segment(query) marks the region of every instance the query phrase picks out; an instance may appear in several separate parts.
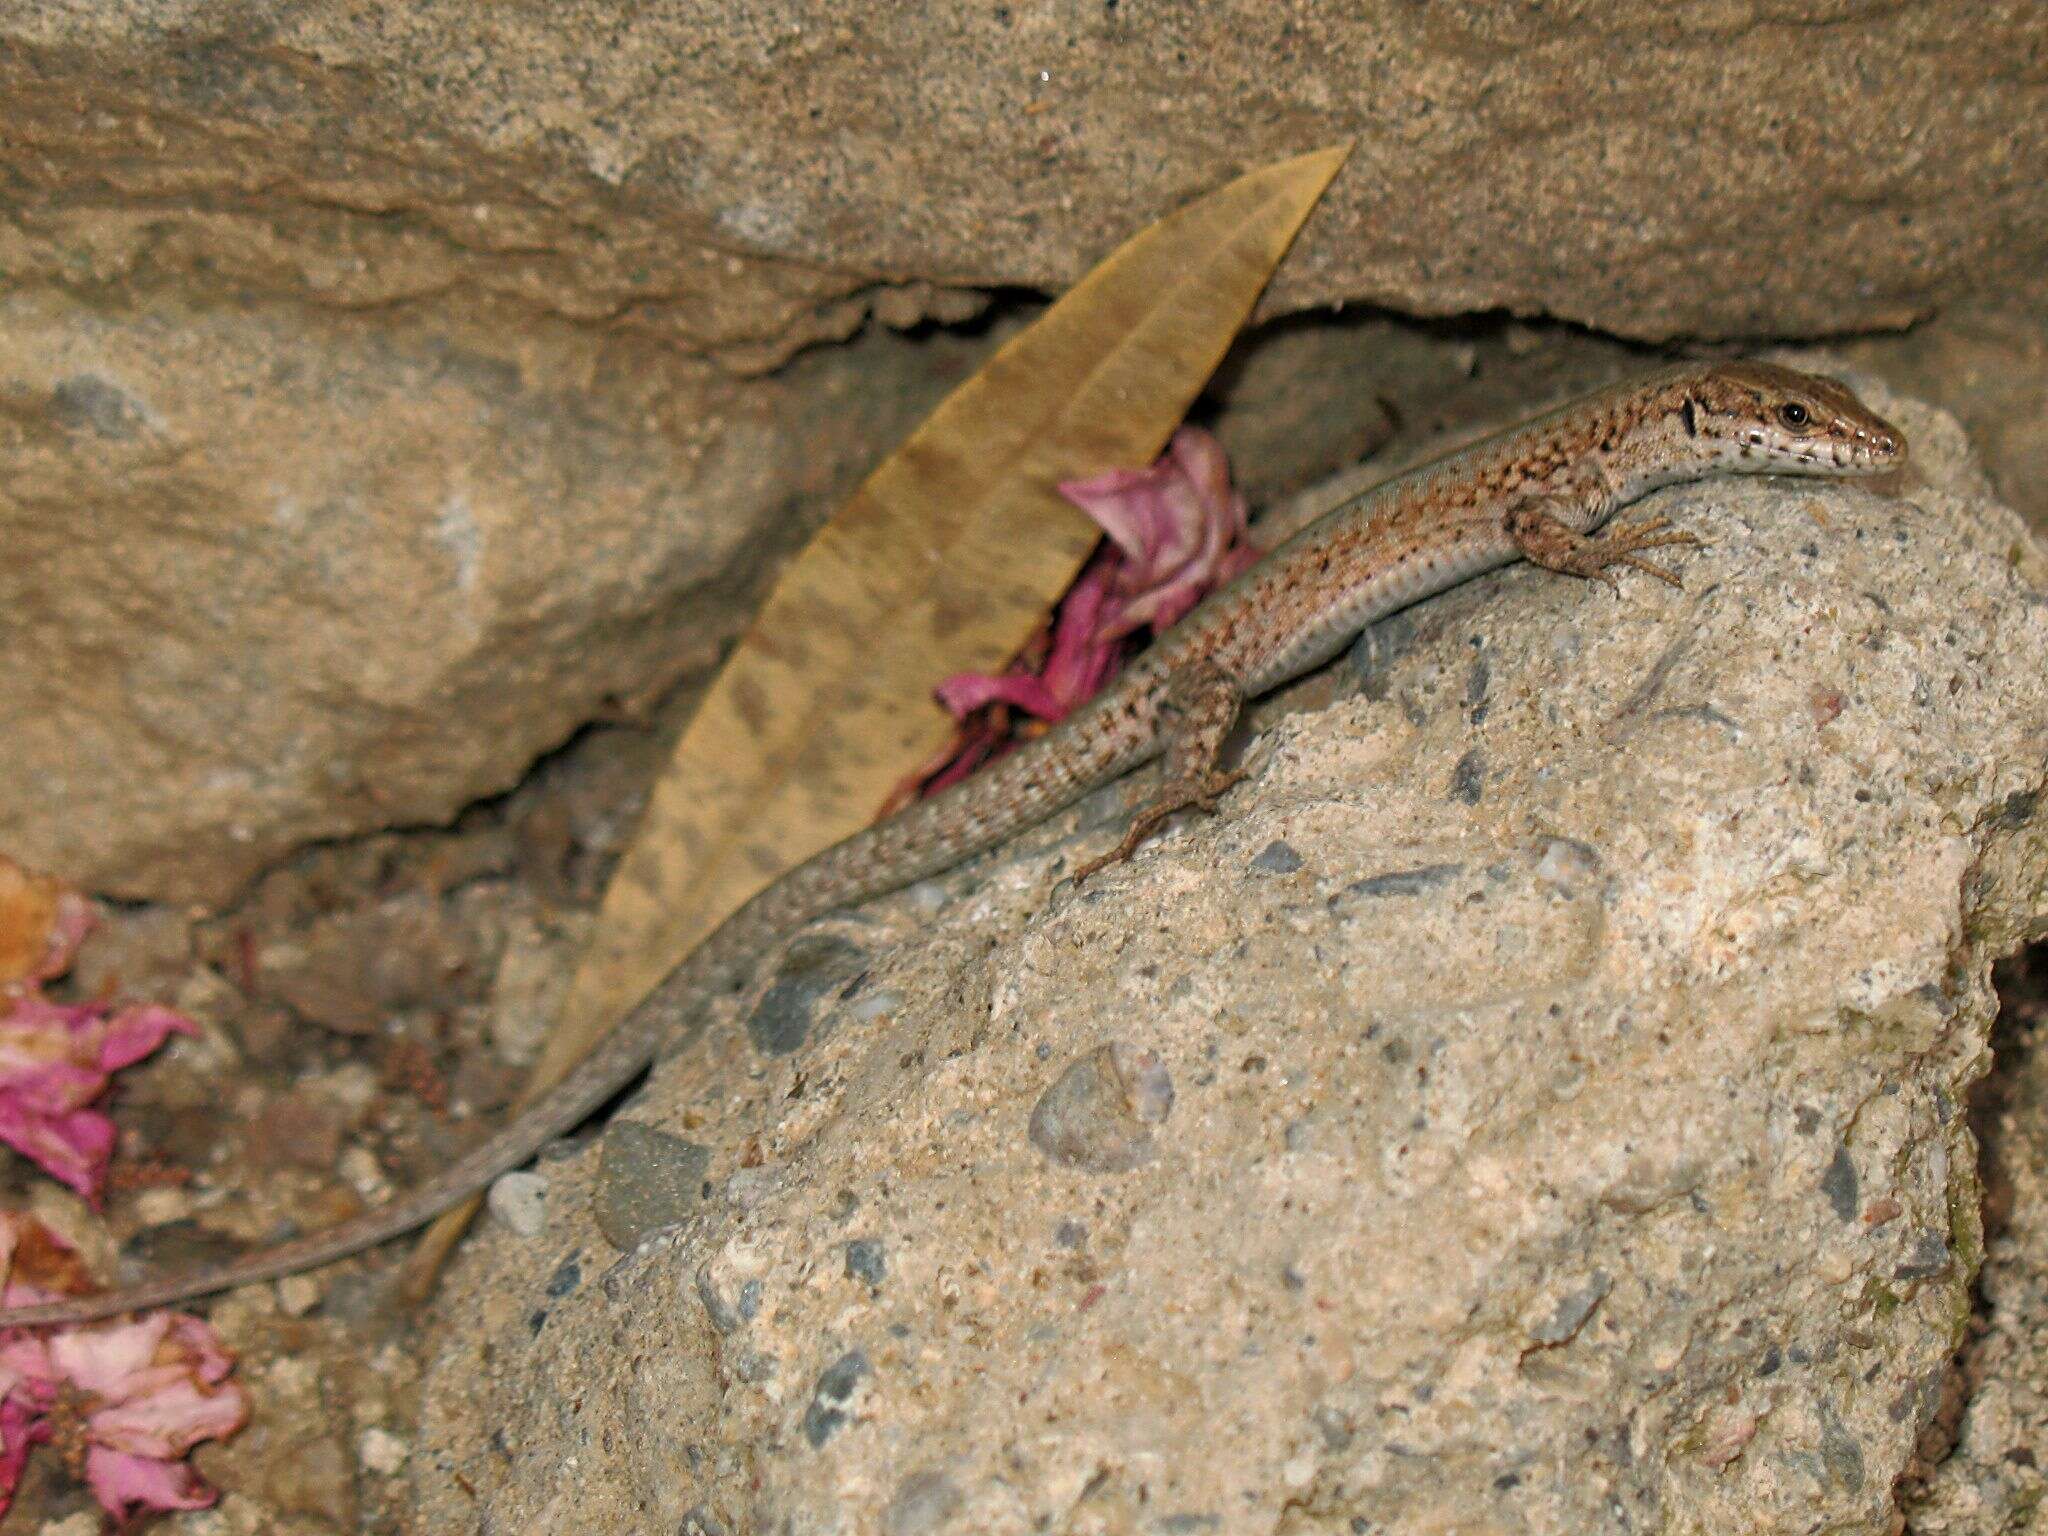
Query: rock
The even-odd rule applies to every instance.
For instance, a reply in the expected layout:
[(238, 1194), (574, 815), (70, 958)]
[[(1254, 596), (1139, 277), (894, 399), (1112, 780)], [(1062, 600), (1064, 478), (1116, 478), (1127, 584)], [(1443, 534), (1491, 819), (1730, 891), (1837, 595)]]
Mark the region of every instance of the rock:
[(1048, 1159), (1065, 1166), (1099, 1173), (1124, 1172), (1149, 1160), (1153, 1152), (1153, 1126), (1165, 1120), (1174, 1101), (1170, 1075), (1154, 1053), (1118, 1042), (1098, 1048), (1072, 1063), (1043, 1093), (1030, 1113), (1029, 1138)]
[[(1304, 713), (1271, 703), (1225, 814), (1177, 828), (1076, 893), (1059, 875), (1114, 834), (1077, 813), (953, 880), (939, 912), (899, 897), (868, 909), (869, 965), (902, 1006), (775, 1056), (753, 1048), (730, 1007), (697, 1046), (659, 1067), (634, 1112), (710, 1148), (712, 1179), (751, 1175), (751, 1198), (717, 1202), (558, 1303), (542, 1300), (554, 1264), (594, 1242), (591, 1156), (555, 1165), (560, 1229), (539, 1252), (487, 1233), (452, 1275), (411, 1472), (421, 1528), (774, 1530), (1027, 1532), (1085, 1513), (1102, 1530), (1610, 1530), (1616, 1506), (1645, 1531), (1891, 1530), (1895, 1485), (1941, 1405), (1980, 1253), (1974, 1149), (1962, 1106), (1986, 1063), (1987, 959), (2048, 929), (2047, 563), (1984, 490), (1952, 421), (1878, 394), (1914, 442), (1916, 471), (1899, 494), (1781, 481), (1724, 482), (1666, 492), (1652, 507), (1713, 541), (1684, 561), (1685, 591), (1631, 581), (1620, 596), (1520, 567), (1424, 605), (1383, 689)], [(1030, 1133), (1033, 1108), (1080, 1061), (1140, 1029), (1176, 1094), (1146, 1162), (1112, 1175), (1048, 1157)], [(887, 1285), (848, 1272), (851, 1240), (884, 1245)], [(1489, 765), (1477, 804), (1448, 791), (1472, 752)], [(1278, 840), (1303, 861), (1280, 878), (1249, 866)], [(1470, 702), (1474, 654), (1487, 659), (1482, 711)]]
[[(870, 14), (781, 3), (709, 23), (700, 11), (576, 0), (523, 28), (486, 6), (408, 4), (386, 15), (316, 8), (246, 26), (187, 11), (168, 27), (159, 0), (123, 0), (84, 11), (6, 0), (4, 94), (23, 143), (13, 196), (27, 209), (0, 249), (17, 280), (191, 282), (341, 310), (412, 304), (604, 325), (756, 364), (849, 332), (871, 311), (893, 324), (973, 312), (951, 283), (1063, 289), (1137, 225), (1243, 168), (1349, 138), (1357, 147), (1270, 301), (1275, 313), (1358, 299), (1418, 313), (1539, 312), (1637, 336), (1847, 333), (1897, 324), (1970, 287), (2043, 294), (2048, 202), (2030, 169), (2048, 156), (2035, 82), (2010, 61), (2036, 56), (2047, 24), (2034, 6), (1978, 8), (1963, 27), (1938, 4), (1780, 15), (1631, 4), (1557, 14), (1472, 1), (1347, 9), (1238, 0), (1185, 12), (1077, 1), (992, 7), (963, 1)], [(70, 386), (62, 417), (109, 437), (142, 434), (151, 413), (109, 379)]]
[(351, 1119), (345, 1109), (328, 1096), (315, 1092), (296, 1090), (271, 1099), (257, 1117), (250, 1140), (250, 1158), (258, 1167), (273, 1171), (288, 1167), (325, 1171), (334, 1169)]
[(1979, 1287), (1979, 1312), (1950, 1383), (1951, 1390), (1927, 1435), (1903, 1501), (1913, 1536), (1968, 1536), (2029, 1529), (2048, 1502), (2048, 1057), (2042, 1034), (2048, 973), (2038, 948), (2027, 965), (2006, 976), (2007, 1017), (2000, 1021), (2000, 1065), (1979, 1107), (1978, 1131), (1985, 1148), (1987, 1241)]
[[(864, 325), (967, 319), (989, 290), (1057, 292), (1143, 223), (1253, 164), (1352, 136), (1358, 147), (1270, 293), (1269, 315), (1358, 302), (1420, 315), (1541, 314), (1642, 338), (1869, 332), (1987, 293), (2037, 309), (2048, 294), (2048, 119), (2024, 70), (2048, 27), (2040, 6), (1981, 8), (1961, 27), (1938, 5), (1832, 6), (1813, 20), (1639, 3), (1557, 14), (1472, 1), (1357, 11), (1243, 0), (1188, 11), (1076, 1), (860, 11), (773, 4), (710, 24), (696, 8), (569, 0), (535, 28), (478, 3), (305, 8), (259, 18), (144, 0), (80, 7), (0, 0), (0, 91), (10, 126), (0, 224), (0, 487), (0, 846), (106, 894), (219, 904), (251, 875), (307, 842), (447, 820), (600, 716), (631, 715), (714, 665), (786, 551), (992, 338), (840, 341)], [(1275, 449), (1327, 466), (1396, 424), (1376, 378), (1443, 374), (1466, 344), (1380, 316), (1351, 324), (1358, 347), (1301, 326), (1225, 372), (1244, 412), (1223, 426), (1255, 492), (1277, 489)], [(1988, 419), (2037, 460), (2029, 416)]]
[[(35, 429), (0, 438), (0, 534), (14, 554), (0, 569), (0, 647), (11, 659), (0, 689), (0, 845), (98, 889), (126, 895), (220, 900), (250, 873), (306, 840), (437, 819), (502, 788), (602, 708), (638, 708), (688, 672), (705, 670), (757, 601), (764, 571), (793, 541), (792, 507), (813, 520), (935, 399), (967, 342), (924, 349), (885, 339), (744, 386), (639, 341), (596, 342), (568, 332), (475, 334), (242, 309), (106, 311), (18, 290), (0, 305), (0, 393)], [(148, 428), (117, 437), (55, 419), (64, 382), (88, 376), (119, 390)]]
[(509, 1230), (523, 1239), (533, 1239), (546, 1229), (550, 1180), (546, 1175), (528, 1170), (520, 1170), (502, 1175), (491, 1184), (486, 1199), (490, 1213)]
[(811, 1040), (829, 1003), (853, 990), (865, 963), (865, 952), (850, 941), (833, 933), (812, 934), (791, 945), (780, 960), (777, 972), (751, 1010), (744, 1025), (756, 1048), (766, 1053), (785, 1054), (795, 1051)]
[(599, 1228), (613, 1246), (625, 1252), (635, 1248), (648, 1233), (680, 1223), (698, 1207), (710, 1158), (709, 1150), (682, 1138), (631, 1120), (610, 1124), (604, 1135), (595, 1215)]

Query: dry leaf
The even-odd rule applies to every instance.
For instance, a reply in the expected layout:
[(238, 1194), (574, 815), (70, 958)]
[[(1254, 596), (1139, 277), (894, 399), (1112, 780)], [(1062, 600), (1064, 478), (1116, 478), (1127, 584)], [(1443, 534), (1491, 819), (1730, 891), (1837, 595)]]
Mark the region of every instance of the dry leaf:
[[(931, 698), (934, 684), (952, 673), (998, 669), (1025, 642), (1096, 543), (1097, 529), (1054, 492), (1058, 480), (1152, 463), (1225, 352), (1297, 231), (1349, 151), (1345, 144), (1263, 168), (1162, 219), (1128, 241), (948, 397), (790, 564), (683, 735), (604, 901), (599, 924), (527, 1094), (551, 1085), (733, 909), (788, 868), (866, 825), (899, 779), (947, 740), (953, 725)], [(474, 1209), (474, 1202), (441, 1218), (421, 1245), (414, 1281), (422, 1281)]]

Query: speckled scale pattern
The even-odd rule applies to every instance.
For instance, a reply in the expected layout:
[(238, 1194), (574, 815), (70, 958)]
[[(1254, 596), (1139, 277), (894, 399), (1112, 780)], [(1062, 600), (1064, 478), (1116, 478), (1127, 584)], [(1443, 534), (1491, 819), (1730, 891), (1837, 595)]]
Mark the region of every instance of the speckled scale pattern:
[(1904, 439), (1837, 382), (1762, 363), (1682, 365), (1584, 398), (1410, 471), (1335, 509), (1204, 602), (1100, 695), (1055, 729), (952, 789), (831, 847), (787, 873), (738, 909), (564, 1080), (442, 1173), (383, 1207), (325, 1231), (216, 1266), (122, 1291), (0, 1314), (0, 1326), (71, 1323), (175, 1302), (308, 1269), (372, 1246), (431, 1220), (587, 1117), (661, 1053), (687, 1045), (703, 1027), (711, 1005), (797, 927), (827, 912), (908, 884), (986, 850), (1163, 750), (1175, 677), (1194, 667), (1225, 674), (1250, 697), (1319, 665), (1375, 619), (1523, 556), (1507, 516), (1534, 503), (1581, 542), (1617, 509), (1662, 486), (1721, 473), (1760, 472), (1840, 476), (1880, 473), (1904, 458)]

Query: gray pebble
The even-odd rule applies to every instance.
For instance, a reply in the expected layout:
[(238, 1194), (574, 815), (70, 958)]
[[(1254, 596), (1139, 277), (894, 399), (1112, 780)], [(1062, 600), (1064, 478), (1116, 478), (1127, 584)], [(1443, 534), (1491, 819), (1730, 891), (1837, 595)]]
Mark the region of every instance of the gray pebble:
[(1390, 872), (1364, 878), (1347, 887), (1331, 900), (1333, 906), (1343, 897), (1374, 898), (1422, 894), (1453, 879), (1462, 872), (1462, 864), (1446, 863)]
[(1030, 1120), (1030, 1139), (1051, 1161), (1092, 1172), (1118, 1172), (1138, 1167), (1153, 1153), (1153, 1126), (1163, 1122), (1171, 1111), (1174, 1093), (1170, 1077), (1156, 1055), (1118, 1043), (1101, 1047), (1071, 1064), (1037, 1101)]
[(846, 1353), (820, 1374), (815, 1385), (812, 1399), (804, 1414), (803, 1431), (808, 1442), (814, 1449), (820, 1447), (845, 1423), (850, 1407), (861, 1382), (871, 1374), (870, 1362), (862, 1351), (854, 1350)]
[(1559, 1300), (1550, 1317), (1537, 1324), (1530, 1332), (1531, 1338), (1540, 1345), (1557, 1345), (1567, 1342), (1577, 1334), (1601, 1300), (1605, 1298), (1612, 1288), (1612, 1278), (1603, 1272), (1595, 1272), (1587, 1284), (1569, 1293)]
[(788, 1054), (800, 1048), (812, 1035), (821, 1010), (820, 1004), (860, 973), (866, 962), (865, 952), (844, 938), (833, 934), (812, 934), (798, 939), (785, 951), (775, 976), (748, 1016), (745, 1027), (757, 1050), (770, 1055)]
[(870, 1286), (880, 1288), (886, 1276), (886, 1261), (883, 1244), (878, 1239), (850, 1240), (845, 1246), (845, 1272), (848, 1277), (862, 1281)]
[(1267, 874), (1291, 874), (1302, 868), (1304, 862), (1301, 855), (1289, 844), (1283, 840), (1275, 839), (1250, 860), (1250, 868), (1255, 872)]
[(1475, 749), (1464, 754), (1454, 768), (1451, 785), (1451, 793), (1454, 798), (1468, 805), (1477, 805), (1482, 798), (1485, 778), (1485, 762), (1483, 754)]
[(1417, 633), (1412, 615), (1401, 612), (1389, 616), (1363, 631), (1350, 648), (1348, 660), (1365, 696), (1375, 702), (1385, 702), (1391, 690), (1390, 672), (1394, 662), (1412, 648)]
[(1907, 1281), (1929, 1278), (1942, 1272), (1949, 1267), (1951, 1256), (1947, 1243), (1940, 1233), (1929, 1230), (1918, 1234), (1908, 1255), (1894, 1270), (1895, 1280)]
[(1820, 1186), (1838, 1219), (1846, 1223), (1856, 1220), (1858, 1213), (1859, 1181), (1855, 1165), (1846, 1147), (1838, 1147), (1827, 1169), (1822, 1177)]
[(709, 1149), (639, 1122), (615, 1121), (604, 1131), (593, 1216), (608, 1241), (623, 1251), (631, 1251), (648, 1233), (683, 1222), (699, 1205), (711, 1155)]

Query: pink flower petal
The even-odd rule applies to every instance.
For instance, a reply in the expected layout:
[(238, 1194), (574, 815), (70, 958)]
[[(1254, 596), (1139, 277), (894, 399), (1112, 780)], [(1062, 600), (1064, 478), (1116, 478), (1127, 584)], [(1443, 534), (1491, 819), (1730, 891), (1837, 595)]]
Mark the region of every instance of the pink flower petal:
[(247, 1420), (247, 1402), (239, 1388), (231, 1385), (204, 1390), (188, 1379), (167, 1384), (128, 1403), (91, 1413), (88, 1423), (93, 1442), (130, 1454), (167, 1458), (181, 1457), (198, 1442), (231, 1434)]
[(147, 1004), (123, 1008), (107, 1021), (106, 1032), (99, 1046), (97, 1065), (102, 1072), (113, 1073), (153, 1053), (173, 1032), (195, 1037), (200, 1033), (192, 1020), (162, 1005)]
[(132, 1322), (61, 1331), (51, 1342), (51, 1358), (57, 1369), (76, 1385), (109, 1402), (121, 1402), (132, 1394), (131, 1379), (153, 1364), (158, 1348), (171, 1328), (171, 1314), (154, 1311)]
[(187, 1510), (211, 1507), (219, 1493), (205, 1485), (187, 1464), (144, 1457), (94, 1446), (87, 1450), (85, 1468), (87, 1483), (95, 1499), (118, 1520), (124, 1520), (137, 1510)]
[(66, 890), (58, 898), (45, 953), (31, 980), (46, 980), (63, 974), (70, 969), (79, 946), (96, 922), (96, 914), (90, 902), (78, 892)]
[[(1254, 562), (1257, 552), (1241, 544), (1247, 527), (1247, 505), (1230, 487), (1227, 459), (1216, 439), (1199, 429), (1182, 427), (1159, 460), (1144, 470), (1117, 470), (1059, 485), (1060, 492), (1096, 520), (1108, 537), (1059, 606), (1044, 659), (1035, 669), (1014, 666), (1004, 674), (960, 674), (947, 679), (938, 692), (941, 702), (962, 721), (995, 703), (1050, 721), (1061, 719), (1098, 692), (1126, 658), (1128, 637), (1143, 629), (1161, 632), (1185, 615), (1201, 598)], [(956, 782), (1009, 744), (992, 740), (987, 729), (970, 722), (938, 769), (922, 779), (926, 795)]]
[(172, 1033), (197, 1033), (190, 1019), (158, 1005), (133, 1005), (110, 1015), (102, 1004), (61, 1005), (51, 1002), (31, 987), (5, 998), (0, 1018), (0, 1138), (90, 1201), (96, 1202), (115, 1141), (114, 1129), (105, 1117), (86, 1107), (103, 1093), (112, 1073), (152, 1053)]
[(1065, 711), (1065, 705), (1040, 678), (1025, 674), (995, 675), (961, 672), (943, 681), (936, 690), (940, 702), (959, 720), (993, 703), (1005, 703), (1044, 719), (1058, 719)]
[(28, 1106), (14, 1095), (0, 1091), (0, 1142), (13, 1148), (95, 1205), (117, 1138), (112, 1124), (103, 1116), (88, 1110), (53, 1113)]

